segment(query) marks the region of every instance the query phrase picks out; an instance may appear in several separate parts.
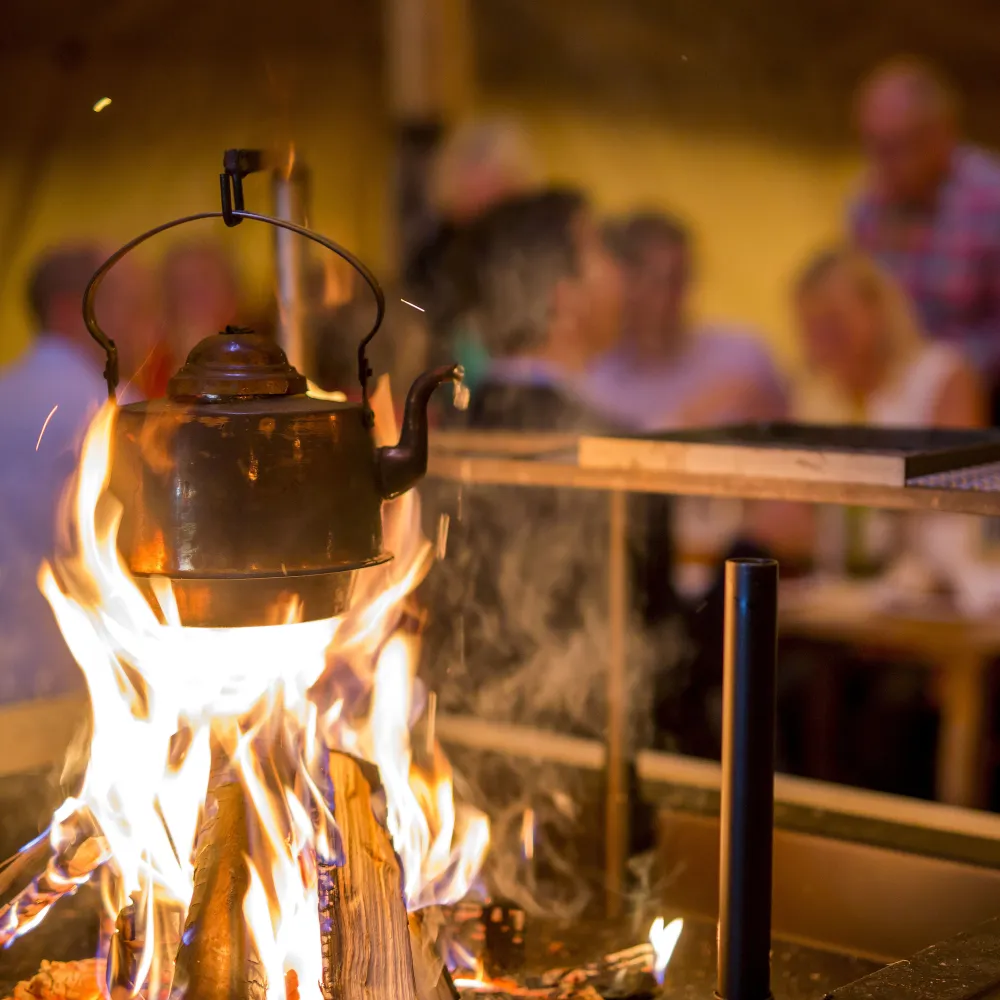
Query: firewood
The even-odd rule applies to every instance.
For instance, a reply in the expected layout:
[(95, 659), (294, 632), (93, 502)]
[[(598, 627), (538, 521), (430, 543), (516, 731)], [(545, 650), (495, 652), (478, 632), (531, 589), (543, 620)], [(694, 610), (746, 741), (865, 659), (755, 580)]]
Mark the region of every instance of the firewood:
[(82, 823), (76, 838), (57, 853), (47, 839), (43, 843), (47, 850), (42, 851), (43, 842), (38, 842), (28, 847), (23, 864), (14, 859), (5, 867), (2, 873), (8, 883), (6, 894), (14, 893), (0, 909), (0, 947), (5, 947), (18, 937), (23, 929), (40, 919), (40, 915), (65, 896), (72, 895), (87, 878), (109, 858), (109, 847), (105, 839), (93, 833), (94, 827)]
[(458, 992), (452, 982), (450, 974), (442, 958), (436, 942), (435, 916), (439, 922), (440, 917), (428, 910), (422, 910), (410, 914), (408, 919), (410, 943), (418, 1000), (458, 1000)]
[(8, 898), (16, 895), (29, 885), (33, 880), (44, 872), (50, 860), (55, 853), (50, 841), (50, 830), (46, 829), (36, 840), (26, 846), (0, 866), (0, 903), (6, 902)]
[(267, 988), (266, 977), (257, 959), (244, 918), (243, 905), (249, 883), (249, 872), (246, 860), (249, 850), (249, 837), (244, 790), (238, 781), (220, 779), (215, 766), (208, 796), (205, 822), (199, 834), (192, 899), (176, 962), (172, 996), (186, 1000), (264, 1000)]
[(104, 975), (103, 961), (96, 959), (85, 959), (68, 962), (58, 962), (42, 961), (40, 971), (30, 979), (17, 984), (8, 1000), (101, 1000)]
[(578, 967), (549, 970), (536, 978), (528, 978), (527, 985), (534, 988), (551, 989), (553, 996), (569, 995), (578, 998), (584, 988), (592, 988), (605, 997), (635, 997), (652, 995), (657, 992), (657, 985), (652, 975), (652, 971), (655, 955), (651, 944), (645, 942), (639, 945), (603, 956), (596, 961)]
[(324, 957), (323, 992), (327, 1000), (418, 1000), (410, 948), (409, 928), (402, 892), (402, 872), (388, 832), (376, 819), (372, 801), (373, 789), (378, 786), (377, 771), (341, 752), (331, 752), (327, 758), (326, 795), (339, 831), (340, 855), (334, 864), (320, 864), (320, 918)]
[(153, 910), (155, 953), (149, 972), (149, 982), (138, 982), (142, 954), (149, 929), (144, 926), (145, 907), (138, 894), (119, 912), (109, 941), (106, 967), (107, 989), (110, 1000), (129, 1000), (143, 990), (142, 996), (156, 998), (169, 991), (184, 918), (184, 910), (173, 901), (156, 896)]

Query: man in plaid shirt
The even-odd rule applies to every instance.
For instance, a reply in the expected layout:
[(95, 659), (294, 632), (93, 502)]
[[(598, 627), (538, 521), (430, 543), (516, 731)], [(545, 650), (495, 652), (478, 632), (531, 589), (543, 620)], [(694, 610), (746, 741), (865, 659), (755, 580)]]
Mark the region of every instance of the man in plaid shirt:
[(858, 126), (870, 168), (865, 189), (852, 206), (849, 222), (855, 244), (875, 256), (897, 279), (909, 295), (928, 335), (956, 343), (989, 385), (1000, 381), (1000, 162), (984, 151), (958, 143), (955, 102), (948, 88), (931, 69), (913, 60), (897, 60), (876, 71), (862, 88), (858, 109)]

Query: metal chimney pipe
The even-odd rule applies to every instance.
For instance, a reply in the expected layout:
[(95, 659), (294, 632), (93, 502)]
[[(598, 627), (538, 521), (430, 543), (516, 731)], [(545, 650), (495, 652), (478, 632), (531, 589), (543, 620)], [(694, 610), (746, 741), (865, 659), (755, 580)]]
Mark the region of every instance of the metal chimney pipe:
[(774, 785), (778, 562), (767, 559), (730, 559), (725, 566), (724, 678), (717, 996), (721, 1000), (767, 1000), (770, 996), (770, 951)]
[[(277, 339), (292, 366), (302, 373), (309, 375), (313, 372), (313, 360), (308, 351), (305, 335), (304, 243), (298, 236), (285, 230), (275, 228), (275, 267), (277, 283)], [(308, 214), (308, 171), (293, 155), (287, 165), (276, 168), (272, 176), (273, 215), (278, 218), (306, 226)]]

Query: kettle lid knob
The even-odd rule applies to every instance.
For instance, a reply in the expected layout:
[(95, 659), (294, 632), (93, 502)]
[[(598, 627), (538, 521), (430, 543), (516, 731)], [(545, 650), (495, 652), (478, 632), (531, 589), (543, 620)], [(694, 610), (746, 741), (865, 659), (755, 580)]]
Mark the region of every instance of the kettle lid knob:
[(173, 399), (210, 401), (249, 396), (286, 396), (306, 393), (307, 381), (289, 362), (282, 348), (271, 339), (246, 328), (227, 326), (224, 332), (206, 337), (192, 349), (184, 365), (168, 382), (168, 394)]

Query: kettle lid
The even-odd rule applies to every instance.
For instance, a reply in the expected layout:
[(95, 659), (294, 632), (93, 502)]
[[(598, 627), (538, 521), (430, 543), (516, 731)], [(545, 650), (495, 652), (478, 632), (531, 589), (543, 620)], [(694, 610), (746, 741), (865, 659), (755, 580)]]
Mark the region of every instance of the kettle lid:
[(212, 401), (237, 397), (260, 396), (284, 396), (302, 394), (307, 391), (307, 380), (289, 362), (283, 349), (271, 339), (245, 328), (227, 326), (224, 332), (206, 337), (192, 349), (184, 365), (168, 382), (168, 395), (174, 399)]

